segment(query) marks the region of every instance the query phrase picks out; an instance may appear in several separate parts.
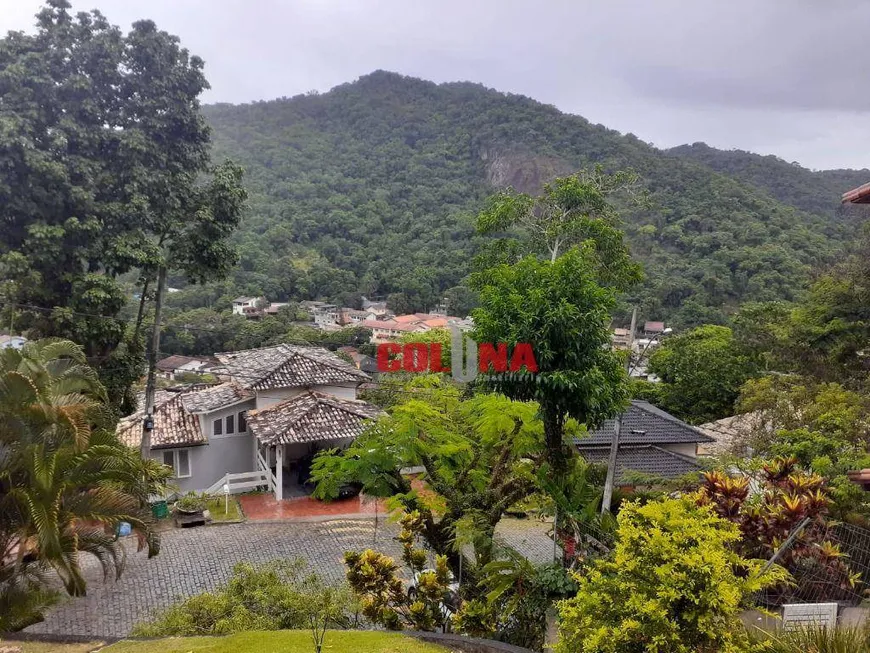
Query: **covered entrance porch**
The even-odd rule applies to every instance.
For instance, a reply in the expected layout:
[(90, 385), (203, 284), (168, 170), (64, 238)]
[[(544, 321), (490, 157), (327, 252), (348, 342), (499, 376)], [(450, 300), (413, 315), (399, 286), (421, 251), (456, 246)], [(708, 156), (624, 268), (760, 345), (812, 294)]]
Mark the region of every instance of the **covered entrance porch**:
[(257, 470), (263, 474), (276, 501), (308, 497), (313, 488), (309, 481), (312, 460), (317, 452), (326, 449), (347, 447), (366, 427), (369, 421), (380, 416), (383, 412), (377, 407), (362, 401), (346, 399), (318, 392), (309, 392), (248, 414), (247, 426), (252, 435)]

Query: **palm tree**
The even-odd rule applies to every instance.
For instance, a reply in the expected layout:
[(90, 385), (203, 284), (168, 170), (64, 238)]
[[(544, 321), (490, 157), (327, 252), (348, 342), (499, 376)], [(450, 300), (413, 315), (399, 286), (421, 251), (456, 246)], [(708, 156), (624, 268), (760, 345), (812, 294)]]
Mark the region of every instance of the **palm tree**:
[[(159, 551), (159, 540), (149, 524), (148, 496), (160, 491), (169, 471), (155, 461), (145, 460), (119, 442), (112, 429), (114, 417), (107, 407), (105, 390), (77, 344), (62, 340), (45, 340), (27, 344), (22, 350), (0, 349), (0, 547), (0, 606), (12, 596), (24, 594), (43, 606), (50, 598), (40, 577), (47, 570), (55, 570), (69, 595), (82, 595), (87, 590), (78, 555), (86, 552), (98, 558), (105, 575), (121, 575), (126, 552), (114, 536), (119, 523), (128, 522), (138, 537), (139, 550), (146, 548), (150, 557)], [(31, 609), (31, 620), (39, 610)]]

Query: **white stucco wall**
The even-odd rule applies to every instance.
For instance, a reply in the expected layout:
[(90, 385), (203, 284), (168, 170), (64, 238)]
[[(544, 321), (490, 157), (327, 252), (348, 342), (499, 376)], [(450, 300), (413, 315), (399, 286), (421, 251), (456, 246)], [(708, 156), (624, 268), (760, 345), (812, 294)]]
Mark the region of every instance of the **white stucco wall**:
[[(188, 448), (190, 459), (191, 477), (174, 479), (173, 483), (183, 492), (206, 490), (227, 473), (237, 473), (253, 471), (253, 437), (247, 433), (236, 437), (212, 439), (209, 444)], [(152, 458), (162, 462), (164, 450), (152, 450)]]
[(670, 444), (658, 445), (663, 449), (668, 450), (681, 455), (693, 458), (697, 457), (697, 443), (685, 443), (683, 444)]
[[(274, 405), (280, 402), (308, 391), (307, 388), (293, 387), (295, 388), (283, 388), (261, 391), (257, 391), (256, 406), (258, 410)], [(344, 399), (355, 399), (357, 395), (356, 384), (350, 385), (322, 385), (312, 386), (310, 389), (314, 391), (332, 395)]]

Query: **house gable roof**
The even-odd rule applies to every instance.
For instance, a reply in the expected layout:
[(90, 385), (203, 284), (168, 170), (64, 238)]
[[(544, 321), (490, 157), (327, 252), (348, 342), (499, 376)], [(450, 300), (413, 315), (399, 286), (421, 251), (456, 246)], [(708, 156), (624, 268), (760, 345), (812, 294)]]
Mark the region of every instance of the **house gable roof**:
[(321, 348), (280, 344), (275, 346), (256, 349), (215, 354), (234, 381), (246, 389), (255, 390), (263, 390), (292, 387), (306, 387), (339, 383), (355, 383), (370, 380), (369, 376), (337, 356), (333, 353)]
[[(620, 447), (617, 457), (615, 478), (617, 482), (626, 477), (628, 472), (632, 471), (668, 479), (679, 477), (692, 472), (700, 471), (702, 467), (693, 459), (662, 448), (654, 445)], [(609, 456), (609, 447), (591, 447), (586, 449), (582, 449), (580, 453), (587, 462), (594, 463), (607, 463)]]
[(362, 401), (343, 399), (317, 392), (308, 392), (263, 409), (249, 412), (247, 419), (248, 430), (262, 443), (268, 445), (294, 443), (304, 443), (326, 441), (357, 437), (365, 428), (368, 420), (375, 419), (383, 414), (380, 408)]
[[(200, 429), (199, 418), (185, 410), (183, 403), (184, 396), (192, 391), (174, 392), (164, 391), (156, 391), (153, 415), (154, 425), (151, 434), (151, 449), (162, 449), (207, 444), (207, 439)], [(116, 431), (121, 442), (130, 447), (139, 447), (142, 439), (143, 422), (145, 415), (143, 405), (139, 410), (119, 421)]]
[[(633, 400), (630, 406), (622, 415), (622, 423), (620, 433), (620, 445), (676, 444), (681, 443), (700, 443), (713, 442), (714, 439), (666, 412), (645, 401)], [(615, 420), (611, 419), (605, 421), (600, 428), (590, 433), (586, 437), (574, 439), (576, 446), (580, 449), (597, 446), (609, 446), (613, 438), (615, 427)]]
[(228, 382), (192, 392), (186, 393), (182, 396), (182, 404), (187, 411), (192, 414), (206, 413), (230, 406), (255, 397), (254, 393), (235, 382)]
[(202, 358), (179, 355), (171, 355), (157, 362), (157, 368), (162, 371), (173, 371), (190, 362), (199, 362), (204, 365), (208, 364), (208, 361)]

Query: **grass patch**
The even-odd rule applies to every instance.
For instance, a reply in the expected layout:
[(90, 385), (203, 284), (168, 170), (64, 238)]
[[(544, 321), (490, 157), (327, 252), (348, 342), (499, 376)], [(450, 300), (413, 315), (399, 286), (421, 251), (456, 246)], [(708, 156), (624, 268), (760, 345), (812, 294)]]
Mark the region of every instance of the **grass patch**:
[(242, 514), (237, 499), (231, 495), (229, 498), (227, 511), (226, 506), (226, 501), (224, 496), (210, 498), (207, 502), (207, 508), (211, 515), (212, 520), (217, 522), (226, 521), (238, 521), (242, 519)]
[[(223, 637), (199, 637), (171, 638), (149, 641), (123, 641), (103, 649), (104, 653), (313, 653), (314, 649), (310, 632), (297, 630), (285, 631), (258, 631), (239, 633)], [(395, 633), (349, 630), (345, 631), (328, 631), (324, 643), (324, 653), (445, 653), (449, 650)]]

